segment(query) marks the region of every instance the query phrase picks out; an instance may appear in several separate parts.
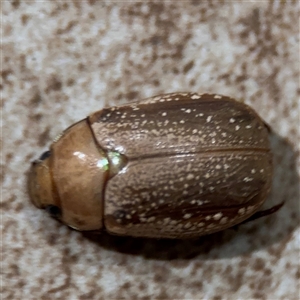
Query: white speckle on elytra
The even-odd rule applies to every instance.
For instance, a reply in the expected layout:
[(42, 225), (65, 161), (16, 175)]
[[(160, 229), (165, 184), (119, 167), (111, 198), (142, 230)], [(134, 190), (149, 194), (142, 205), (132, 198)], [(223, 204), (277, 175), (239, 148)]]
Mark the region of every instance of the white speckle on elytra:
[(220, 220), (223, 214), (220, 212), (218, 213), (213, 216), (213, 219), (217, 221), (218, 220)]
[(179, 229), (180, 230), (183, 226), (183, 224), (177, 224), (177, 229)]
[(215, 99), (221, 99), (223, 97), (219, 95), (215, 95), (214, 98)]
[(235, 129), (237, 132), (240, 128), (240, 126), (238, 125), (237, 126), (236, 124)]
[(224, 137), (228, 136), (227, 135), (227, 134), (228, 133), (224, 132), (220, 134)]
[(207, 173), (203, 176), (206, 178), (210, 178), (210, 175), (211, 174)]
[(183, 227), (186, 229), (190, 228), (192, 226), (191, 222), (187, 222), (189, 223), (186, 223)]
[(185, 214), (183, 217), (184, 219), (188, 219), (193, 215), (189, 213)]
[(223, 217), (220, 221), (220, 222), (218, 223), (223, 224), (227, 223), (228, 219), (228, 217)]
[(242, 215), (245, 214), (245, 210), (246, 212), (245, 208), (241, 208), (238, 210), (238, 214)]
[(253, 127), (250, 125), (248, 125), (244, 128), (249, 129)]
[(197, 224), (197, 227), (203, 227), (205, 225), (203, 224), (205, 223), (201, 222)]
[(192, 133), (195, 134), (198, 132), (197, 129), (193, 129)]
[(221, 169), (221, 165), (217, 164), (219, 165), (216, 165), (216, 169)]
[(188, 174), (186, 178), (188, 179), (186, 180), (191, 180), (195, 177), (194, 176), (193, 174)]
[(191, 99), (199, 99), (202, 97), (199, 95), (195, 94), (191, 96)]
[(163, 111), (162, 116), (166, 116), (167, 114), (168, 113), (164, 112)]
[(230, 118), (229, 123), (234, 123), (235, 121), (235, 119), (234, 118)]
[(155, 216), (151, 216), (153, 217), (148, 218), (147, 222), (150, 223), (148, 222), (153, 222), (155, 220)]
[(209, 134), (210, 137), (215, 137), (216, 136), (216, 132), (215, 131)]
[(208, 116), (206, 120), (206, 122), (210, 123), (209, 122), (211, 121), (212, 117), (213, 116)]
[(215, 144), (216, 142), (216, 140), (214, 138), (211, 140), (212, 144)]
[(245, 182), (248, 182), (253, 181), (253, 178), (246, 177), (242, 180)]
[(163, 218), (165, 219), (163, 220), (165, 224), (168, 224), (169, 223), (171, 219), (168, 217), (167, 218)]
[(247, 207), (246, 211), (249, 212), (253, 210), (255, 206), (251, 206)]
[(178, 123), (184, 124), (185, 122), (186, 121), (182, 120)]
[(229, 165), (225, 164), (224, 167), (224, 169), (228, 169), (229, 167)]
[(211, 216), (209, 215), (205, 217), (205, 220), (209, 221), (211, 218)]
[(255, 168), (254, 170), (253, 168), (251, 171), (252, 174), (255, 174), (256, 172)]
[(150, 132), (155, 136), (159, 136), (160, 134), (158, 130), (154, 129)]

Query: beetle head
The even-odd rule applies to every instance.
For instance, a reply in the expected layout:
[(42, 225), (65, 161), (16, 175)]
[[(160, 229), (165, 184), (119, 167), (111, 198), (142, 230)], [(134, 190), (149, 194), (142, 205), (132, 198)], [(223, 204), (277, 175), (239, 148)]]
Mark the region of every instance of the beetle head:
[(83, 120), (70, 127), (51, 145), (50, 150), (42, 154), (39, 159), (33, 162), (30, 171), (28, 185), (29, 193), (33, 204), (39, 208), (45, 209), (51, 215), (71, 227), (78, 230), (98, 230), (102, 228), (103, 208), (103, 198), (104, 190), (109, 173), (109, 160), (106, 156), (106, 153), (99, 147), (95, 141), (87, 120)]
[[(34, 161), (31, 166), (28, 179), (28, 188), (31, 199), (34, 205), (39, 208), (45, 208), (48, 206), (57, 207), (57, 211), (60, 210), (58, 206), (59, 205), (57, 196), (53, 191), (52, 178), (50, 172), (50, 165), (49, 165), (51, 153), (50, 151), (46, 151), (41, 155), (39, 159)], [(57, 217), (59, 215), (57, 212)]]

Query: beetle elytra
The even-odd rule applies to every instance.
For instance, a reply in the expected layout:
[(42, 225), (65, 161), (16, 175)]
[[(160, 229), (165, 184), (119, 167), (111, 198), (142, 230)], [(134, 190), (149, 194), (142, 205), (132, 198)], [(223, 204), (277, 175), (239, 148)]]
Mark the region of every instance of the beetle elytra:
[(270, 191), (272, 176), (272, 160), (267, 127), (255, 111), (248, 106), (231, 98), (214, 94), (173, 93), (153, 97), (135, 103), (103, 109), (92, 114), (85, 119), (69, 127), (32, 166), (29, 177), (29, 191), (32, 201), (37, 207), (45, 209), (64, 223), (78, 230), (105, 230), (112, 234), (161, 238), (188, 238), (208, 234), (222, 230), (242, 222), (251, 216), (261, 207)]

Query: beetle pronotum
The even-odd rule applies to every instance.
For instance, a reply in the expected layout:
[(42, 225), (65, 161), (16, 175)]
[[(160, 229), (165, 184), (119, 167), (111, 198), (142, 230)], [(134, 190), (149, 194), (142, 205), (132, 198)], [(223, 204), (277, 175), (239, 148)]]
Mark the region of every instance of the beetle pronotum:
[(254, 110), (248, 106), (228, 97), (218, 95), (189, 93), (174, 93), (157, 96), (126, 105), (102, 109), (68, 128), (32, 166), (29, 178), (29, 191), (33, 202), (37, 207), (45, 209), (64, 223), (78, 230), (105, 230), (112, 234), (161, 238), (188, 238), (216, 232), (242, 222), (254, 214), (264, 202), (270, 190), (272, 178), (272, 157), (268, 137), (268, 128)]

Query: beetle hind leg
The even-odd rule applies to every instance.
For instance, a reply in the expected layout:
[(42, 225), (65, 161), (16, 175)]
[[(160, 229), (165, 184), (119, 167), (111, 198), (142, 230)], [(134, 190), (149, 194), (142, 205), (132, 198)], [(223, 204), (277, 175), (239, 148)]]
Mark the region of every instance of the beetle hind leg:
[(285, 201), (282, 201), (282, 202), (270, 208), (265, 210), (259, 211), (255, 213), (249, 218), (245, 220), (241, 223), (239, 225), (247, 223), (260, 218), (263, 217), (267, 216), (276, 212), (284, 205)]

